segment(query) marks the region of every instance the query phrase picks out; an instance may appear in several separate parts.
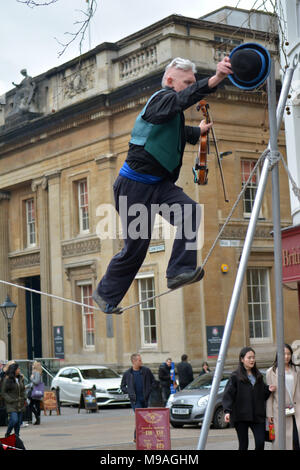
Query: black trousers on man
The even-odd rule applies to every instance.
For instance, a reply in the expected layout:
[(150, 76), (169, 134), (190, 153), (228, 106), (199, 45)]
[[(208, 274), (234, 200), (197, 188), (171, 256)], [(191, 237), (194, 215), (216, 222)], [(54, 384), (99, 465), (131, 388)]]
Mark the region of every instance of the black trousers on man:
[[(197, 250), (196, 246), (197, 234), (200, 223), (200, 206), (183, 192), (182, 188), (177, 186), (169, 180), (163, 180), (155, 184), (147, 184), (135, 181), (119, 175), (113, 186), (116, 208), (121, 218), (124, 241), (124, 247), (118, 254), (113, 257), (104, 276), (97, 287), (99, 295), (112, 306), (117, 306), (125, 295), (144, 261), (149, 245), (156, 212), (168, 220), (168, 222), (177, 227), (176, 235), (166, 274), (168, 279), (187, 271), (197, 269)], [(143, 218), (139, 210), (139, 205), (142, 205)], [(156, 210), (158, 206), (161, 210)]]

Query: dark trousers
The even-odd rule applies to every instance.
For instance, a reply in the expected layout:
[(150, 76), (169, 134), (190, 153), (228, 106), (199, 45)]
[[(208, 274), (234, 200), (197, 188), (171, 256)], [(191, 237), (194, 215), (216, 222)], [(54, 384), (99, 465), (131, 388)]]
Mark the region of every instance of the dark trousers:
[(255, 441), (255, 450), (264, 450), (265, 436), (265, 423), (243, 422), (236, 422), (234, 425), (237, 433), (239, 444), (239, 450), (248, 450), (249, 441), (248, 434), (249, 427), (253, 433)]
[(31, 411), (32, 411), (37, 421), (40, 417), (40, 400), (31, 399), (30, 404)]
[(171, 393), (170, 386), (166, 387), (162, 386), (161, 390), (162, 392), (162, 396), (163, 406), (165, 406)]
[[(134, 412), (136, 408), (147, 408), (148, 406), (148, 405), (144, 400), (138, 399), (137, 399), (135, 403), (131, 402), (131, 406)], [(134, 442), (136, 439), (136, 427), (134, 430)]]
[(293, 450), (300, 450), (299, 436), (298, 433), (297, 425), (296, 423), (295, 416), (292, 416), (293, 420)]
[[(118, 254), (113, 257), (104, 276), (97, 287), (99, 295), (110, 304), (114, 306), (118, 305), (126, 293), (145, 259), (149, 245), (156, 212), (177, 228), (176, 235), (166, 274), (168, 279), (184, 272), (195, 269), (197, 265), (196, 235), (200, 224), (200, 206), (185, 194), (182, 189), (170, 181), (164, 180), (154, 185), (137, 182), (119, 175), (114, 184), (114, 194), (117, 210), (120, 215), (124, 240), (124, 247)], [(139, 212), (139, 205), (143, 205), (143, 210)]]

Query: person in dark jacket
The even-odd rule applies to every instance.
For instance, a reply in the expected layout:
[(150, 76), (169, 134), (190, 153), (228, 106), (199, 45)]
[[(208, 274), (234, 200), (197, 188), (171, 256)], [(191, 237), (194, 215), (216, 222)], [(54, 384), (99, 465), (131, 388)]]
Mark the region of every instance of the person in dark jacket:
[[(155, 379), (150, 369), (142, 365), (142, 359), (140, 354), (136, 353), (131, 355), (132, 367), (127, 370), (123, 375), (121, 383), (121, 389), (123, 393), (128, 394), (131, 404), (132, 409), (135, 411), (136, 408), (147, 408), (150, 394), (155, 383)], [(136, 430), (134, 433), (134, 442), (136, 439)]]
[(181, 390), (186, 387), (189, 383), (193, 381), (194, 378), (193, 374), (193, 370), (191, 364), (187, 362), (188, 358), (189, 357), (185, 354), (184, 353), (181, 357), (181, 361), (177, 366), (177, 372), (178, 376), (179, 384)]
[(230, 422), (235, 428), (237, 433), (239, 444), (239, 450), (248, 450), (248, 428), (252, 430), (255, 441), (255, 450), (264, 450), (266, 415), (266, 401), (272, 392), (276, 390), (275, 386), (267, 386), (264, 382), (262, 375), (256, 366), (255, 351), (250, 347), (245, 347), (240, 351), (239, 360), (239, 365), (236, 371), (234, 371), (226, 385), (222, 401), (226, 422)]
[[(204, 274), (203, 268), (197, 266), (197, 234), (200, 223), (200, 206), (183, 192), (175, 183), (179, 176), (186, 142), (195, 146), (199, 141), (200, 136), (207, 133), (212, 124), (202, 120), (199, 126), (185, 126), (184, 111), (207, 95), (217, 90), (217, 86), (232, 72), (229, 56), (225, 58), (217, 64), (216, 72), (213, 76), (196, 81), (195, 75), (196, 71), (195, 65), (187, 59), (175, 58), (166, 68), (162, 82), (162, 89), (152, 95), (136, 119), (131, 135), (127, 157), (113, 186), (116, 208), (120, 215), (124, 240), (124, 248), (113, 257), (104, 275), (92, 295), (94, 301), (104, 313), (122, 314), (122, 309), (118, 306), (128, 290), (143, 262), (148, 250), (155, 216), (158, 213), (178, 229), (166, 273), (168, 289), (175, 289), (201, 280)], [(138, 225), (136, 222), (138, 212)]]
[(16, 363), (12, 363), (9, 367), (6, 375), (3, 381), (2, 386), (2, 396), (4, 400), (7, 412), (9, 416), (9, 420), (7, 429), (5, 437), (8, 437), (11, 433), (12, 429), (14, 429), (17, 436), (19, 436), (20, 432), (20, 428), (22, 421), (22, 414), (24, 409), (25, 399), (25, 389), (24, 378), (20, 371), (19, 365)]
[(161, 386), (162, 394), (163, 405), (165, 406), (170, 395), (171, 391), (171, 385), (173, 384), (174, 388), (178, 387), (175, 381), (173, 382), (171, 378), (171, 372), (172, 360), (171, 358), (167, 358), (165, 362), (160, 365), (158, 375)]

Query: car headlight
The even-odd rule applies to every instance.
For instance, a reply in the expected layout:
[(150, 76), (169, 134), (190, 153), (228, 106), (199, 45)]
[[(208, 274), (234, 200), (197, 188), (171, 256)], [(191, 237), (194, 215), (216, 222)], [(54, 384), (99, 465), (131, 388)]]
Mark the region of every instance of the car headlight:
[(166, 407), (172, 406), (171, 405), (175, 398), (175, 394), (171, 394), (168, 399), (166, 405)]
[(198, 401), (197, 405), (202, 408), (206, 407), (209, 399), (209, 395), (208, 395), (201, 397)]

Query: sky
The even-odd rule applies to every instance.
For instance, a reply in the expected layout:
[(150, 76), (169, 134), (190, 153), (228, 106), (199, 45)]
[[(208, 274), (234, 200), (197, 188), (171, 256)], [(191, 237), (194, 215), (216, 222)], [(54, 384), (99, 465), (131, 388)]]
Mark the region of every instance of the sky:
[[(58, 41), (62, 43), (71, 38), (65, 34), (77, 31), (78, 27), (74, 22), (81, 21), (84, 17), (82, 11), (86, 11), (87, 7), (86, 0), (57, 0), (52, 5), (29, 8), (26, 4), (20, 3), (16, 0), (0, 0), (0, 16), (1, 20), (0, 37), (0, 96), (14, 87), (11, 82), (20, 83), (23, 78), (19, 71), (25, 67), (29, 75), (34, 77), (70, 60), (80, 55), (79, 41), (75, 42), (59, 57), (62, 47)], [(115, 42), (172, 14), (177, 14), (193, 18), (197, 18), (224, 6), (231, 6), (245, 9), (270, 7), (268, 0), (120, 0), (98, 0), (98, 6), (91, 24), (90, 35), (90, 44), (92, 48), (104, 42)], [(82, 53), (89, 51), (88, 33), (82, 49)], [(36, 3), (43, 3), (50, 0), (36, 0)]]

